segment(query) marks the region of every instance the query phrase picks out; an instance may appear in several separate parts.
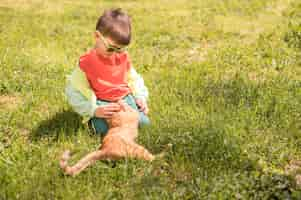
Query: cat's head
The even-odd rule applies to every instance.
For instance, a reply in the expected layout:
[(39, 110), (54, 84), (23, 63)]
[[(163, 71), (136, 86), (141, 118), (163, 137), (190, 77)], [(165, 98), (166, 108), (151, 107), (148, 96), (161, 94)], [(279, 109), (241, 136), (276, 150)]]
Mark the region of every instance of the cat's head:
[(121, 108), (119, 112), (117, 112), (109, 119), (107, 119), (107, 121), (110, 127), (114, 127), (129, 126), (134, 127), (138, 126), (139, 117), (139, 113), (134, 109), (128, 105), (123, 103), (120, 103)]

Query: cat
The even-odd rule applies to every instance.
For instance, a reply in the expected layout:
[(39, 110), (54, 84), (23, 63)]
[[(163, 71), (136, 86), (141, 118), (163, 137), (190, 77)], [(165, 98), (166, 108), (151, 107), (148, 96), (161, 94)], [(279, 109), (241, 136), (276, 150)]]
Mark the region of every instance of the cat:
[[(62, 155), (60, 161), (60, 166), (65, 174), (73, 176), (78, 174), (86, 168), (94, 163), (98, 160), (117, 160), (125, 158), (133, 158), (142, 159), (148, 161), (153, 161), (155, 158), (155, 156), (142, 146), (136, 143), (135, 140), (138, 135), (138, 127), (139, 113), (128, 105), (119, 101), (120, 110), (114, 114), (113, 114), (112, 118), (108, 119), (107, 120), (109, 127), (108, 133), (106, 135), (103, 139), (102, 143), (99, 149), (90, 153), (85, 156), (74, 165), (69, 167), (68, 162), (70, 155), (70, 151), (66, 150)], [(163, 155), (158, 155), (159, 158)]]

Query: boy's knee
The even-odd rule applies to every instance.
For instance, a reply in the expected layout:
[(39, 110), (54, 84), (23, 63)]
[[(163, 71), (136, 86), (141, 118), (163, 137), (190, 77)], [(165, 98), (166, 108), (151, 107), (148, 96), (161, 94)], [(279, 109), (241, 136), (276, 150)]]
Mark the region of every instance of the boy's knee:
[(92, 118), (90, 121), (91, 125), (93, 129), (96, 134), (101, 134), (103, 136), (107, 134), (109, 128), (108, 127), (107, 123), (105, 122), (106, 121), (100, 118)]

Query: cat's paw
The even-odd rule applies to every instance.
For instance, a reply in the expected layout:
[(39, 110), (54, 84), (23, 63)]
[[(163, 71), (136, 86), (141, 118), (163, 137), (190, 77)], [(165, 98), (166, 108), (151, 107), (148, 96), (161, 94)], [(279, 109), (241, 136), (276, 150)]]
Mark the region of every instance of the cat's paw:
[(164, 148), (162, 152), (165, 153), (171, 150), (173, 146), (171, 143), (168, 143), (168, 144), (164, 146)]
[(168, 143), (166, 146), (167, 150), (171, 149), (173, 145), (172, 143)]
[(62, 154), (60, 161), (60, 166), (63, 170), (64, 169), (66, 168), (68, 163), (66, 162), (69, 160), (70, 156), (70, 152), (71, 151), (67, 150)]
[(68, 160), (70, 157), (70, 150), (66, 150), (63, 154), (61, 159), (64, 160)]
[(155, 159), (161, 159), (165, 157), (166, 156), (166, 152), (162, 152), (160, 153), (156, 155), (155, 154)]
[(173, 145), (170, 143), (169, 143), (166, 145), (165, 146), (162, 152), (156, 155), (155, 158), (156, 159), (161, 159), (166, 156), (167, 152), (171, 150)]

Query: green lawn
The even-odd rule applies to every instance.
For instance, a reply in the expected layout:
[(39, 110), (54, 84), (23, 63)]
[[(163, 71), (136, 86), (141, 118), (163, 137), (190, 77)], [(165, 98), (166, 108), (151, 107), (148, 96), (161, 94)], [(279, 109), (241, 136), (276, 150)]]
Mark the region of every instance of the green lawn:
[[(84, 1), (58, 0), (0, 0), (0, 196), (0, 200), (65, 199), (201, 199), (301, 199), (301, 191), (295, 183), (294, 177), (285, 173), (285, 166), (292, 160), (301, 160), (301, 0), (212, 0), (208, 1), (164, 0), (141, 1), (121, 0)], [(98, 147), (100, 138), (89, 131), (78, 115), (72, 111), (64, 96), (65, 78), (77, 64), (79, 56), (93, 45), (93, 32), (97, 18), (106, 8), (121, 7), (132, 16), (133, 40), (129, 50), (134, 66), (143, 77), (150, 92), (149, 106), (152, 125), (140, 131), (139, 142), (155, 153), (159, 153), (169, 143), (174, 144), (164, 159), (151, 163), (135, 160), (118, 161), (115, 167), (111, 163), (99, 162), (75, 178), (64, 176), (58, 166), (58, 160), (62, 152), (67, 148), (74, 152), (72, 162)]]

